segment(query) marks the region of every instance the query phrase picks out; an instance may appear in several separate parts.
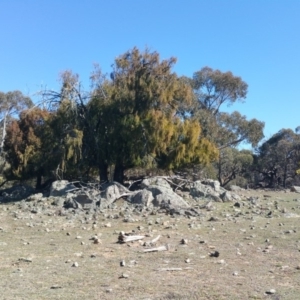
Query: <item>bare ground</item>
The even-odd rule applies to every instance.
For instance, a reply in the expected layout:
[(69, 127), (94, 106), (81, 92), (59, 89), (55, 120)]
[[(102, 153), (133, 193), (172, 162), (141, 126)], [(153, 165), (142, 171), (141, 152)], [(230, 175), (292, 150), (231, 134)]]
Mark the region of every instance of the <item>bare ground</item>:
[[(300, 299), (300, 195), (293, 193), (262, 191), (243, 191), (245, 197), (260, 196), (259, 205), (253, 206), (244, 198), (241, 207), (236, 207), (231, 203), (214, 203), (215, 210), (209, 211), (203, 210), (203, 217), (198, 218), (174, 217), (165, 214), (147, 215), (134, 215), (135, 222), (124, 222), (122, 217), (117, 219), (110, 219), (101, 214), (70, 218), (64, 216), (27, 213), (17, 209), (17, 204), (1, 204), (0, 212), (0, 299), (163, 299)], [(130, 232), (134, 235), (146, 235), (144, 240), (149, 241), (161, 234), (156, 246), (170, 244), (170, 251), (144, 253), (145, 246), (139, 241), (121, 244), (117, 243), (119, 231)], [(96, 244), (91, 238), (97, 234), (102, 243)], [(220, 254), (217, 258), (209, 256), (216, 251)], [(125, 266), (120, 266), (120, 260), (125, 260)]]

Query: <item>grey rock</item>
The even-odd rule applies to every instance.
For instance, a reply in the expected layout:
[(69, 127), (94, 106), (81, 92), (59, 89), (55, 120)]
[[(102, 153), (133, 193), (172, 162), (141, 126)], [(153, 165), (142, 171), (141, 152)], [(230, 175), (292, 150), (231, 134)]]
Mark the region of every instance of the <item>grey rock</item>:
[(147, 188), (151, 186), (158, 186), (166, 188), (171, 189), (171, 187), (170, 185), (164, 178), (160, 177), (153, 177), (145, 179), (144, 179), (141, 184), (142, 189), (143, 188)]
[(292, 192), (300, 193), (300, 186), (292, 186), (291, 189)]
[(220, 187), (220, 185), (219, 181), (214, 180), (210, 179), (206, 179), (206, 180), (201, 181), (202, 184), (207, 185), (213, 188), (214, 191), (218, 193), (223, 190), (224, 190), (224, 189)]
[(146, 189), (151, 192), (154, 198), (152, 202), (154, 206), (159, 207), (165, 207), (166, 205), (170, 205), (174, 207), (179, 207), (186, 208), (190, 207), (188, 203), (171, 189), (165, 187), (159, 186), (150, 186)]
[(244, 189), (236, 185), (230, 185), (229, 188), (230, 191), (234, 192), (238, 192), (244, 190)]
[(128, 199), (130, 203), (135, 204), (141, 204), (147, 207), (149, 207), (152, 203), (154, 199), (152, 192), (148, 190), (144, 189), (140, 191), (139, 191), (135, 194), (129, 197)]
[(224, 202), (240, 201), (241, 199), (239, 195), (226, 191), (220, 195), (220, 197), (223, 201)]
[(190, 195), (194, 198), (209, 198), (217, 202), (222, 202), (222, 200), (219, 196), (219, 193), (215, 191), (215, 190), (212, 186), (208, 185), (204, 185), (201, 181), (195, 181), (191, 186), (190, 191)]
[(55, 197), (60, 196), (64, 196), (68, 193), (75, 190), (79, 190), (73, 184), (66, 180), (59, 180), (53, 182), (50, 188), (50, 196), (54, 196)]

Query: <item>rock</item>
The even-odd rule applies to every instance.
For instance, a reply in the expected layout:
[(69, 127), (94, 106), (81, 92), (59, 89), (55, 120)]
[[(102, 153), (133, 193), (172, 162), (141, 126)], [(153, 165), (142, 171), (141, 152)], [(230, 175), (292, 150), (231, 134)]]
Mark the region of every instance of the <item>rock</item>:
[(185, 244), (184, 245), (188, 244), (188, 240), (186, 239), (182, 239), (181, 242), (181, 244)]
[(153, 177), (145, 179), (144, 179), (141, 184), (141, 187), (144, 188), (148, 188), (150, 186), (154, 186), (152, 185), (163, 187), (168, 189), (172, 189), (171, 188), (170, 184), (163, 178), (161, 177)]
[(64, 208), (69, 209), (82, 209), (82, 208), (81, 204), (76, 201), (71, 197), (67, 199), (64, 202)]
[(55, 197), (60, 196), (64, 196), (68, 193), (70, 192), (78, 189), (73, 184), (66, 180), (59, 180), (53, 182), (50, 189), (50, 195), (48, 196), (53, 196)]
[(0, 198), (3, 203), (12, 201), (21, 200), (26, 198), (32, 194), (34, 193), (34, 189), (32, 187), (25, 185), (16, 185), (12, 187), (1, 191), (0, 193), (1, 197)]
[(80, 265), (76, 262), (75, 261), (72, 265), (72, 267), (78, 267)]
[(217, 251), (213, 251), (215, 252), (210, 253), (210, 257), (219, 257), (220, 253)]
[(240, 201), (242, 199), (236, 194), (234, 194), (227, 191), (226, 191), (220, 195), (220, 197), (223, 201), (224, 202)]
[(300, 193), (300, 186), (292, 186), (291, 189), (292, 192)]
[(125, 278), (125, 279), (129, 278), (129, 275), (127, 273), (123, 273), (120, 277), (121, 278)]
[(126, 263), (125, 260), (121, 260), (120, 262), (120, 266), (123, 267), (127, 264)]
[(221, 198), (219, 197), (219, 193), (217, 193), (213, 187), (206, 185), (205, 185), (200, 181), (195, 181), (192, 185), (190, 189), (190, 195), (194, 198), (198, 198), (205, 197), (210, 198), (215, 201), (218, 202), (222, 202)]
[(36, 193), (38, 194), (34, 194), (28, 197), (27, 197), (25, 201), (37, 201), (42, 199), (43, 198), (43, 194), (41, 193)]
[(96, 201), (95, 199), (91, 199), (90, 196), (84, 193), (85, 194), (79, 194), (72, 196), (72, 200), (73, 200), (80, 205), (83, 209), (87, 210), (88, 209), (96, 208)]
[(188, 203), (181, 197), (175, 193), (172, 189), (160, 186), (151, 186), (146, 189), (151, 192), (154, 199), (152, 202), (154, 206), (159, 207), (165, 207), (169, 205), (173, 207), (177, 207), (188, 208), (190, 207)]
[(128, 193), (130, 193), (130, 192), (127, 188), (116, 182), (113, 182), (106, 185), (105, 186), (105, 190), (101, 192), (100, 205), (100, 209), (106, 208), (110, 205), (115, 201), (121, 197), (121, 195)]
[(146, 189), (142, 189), (144, 190), (139, 191), (135, 194), (129, 197), (128, 200), (130, 203), (135, 204), (140, 204), (144, 206), (149, 207), (154, 199), (152, 192)]
[(244, 189), (236, 185), (230, 185), (229, 188), (230, 191), (234, 192), (238, 192), (244, 190)]
[(214, 191), (218, 193), (222, 191), (223, 193), (224, 189), (220, 187), (220, 182), (215, 180), (210, 179), (206, 179), (206, 180), (201, 181), (202, 184), (212, 187)]
[(59, 285), (58, 285), (54, 285), (49, 288), (51, 289), (59, 289), (63, 287)]
[(275, 289), (271, 289), (267, 291), (266, 290), (266, 294), (275, 294), (276, 292), (276, 290)]

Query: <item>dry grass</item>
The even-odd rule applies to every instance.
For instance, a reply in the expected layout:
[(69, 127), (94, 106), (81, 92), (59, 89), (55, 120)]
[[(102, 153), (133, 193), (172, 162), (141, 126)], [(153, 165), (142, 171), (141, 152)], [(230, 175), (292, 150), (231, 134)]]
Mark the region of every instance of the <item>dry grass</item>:
[[(97, 227), (93, 228), (93, 220), (90, 215), (86, 215), (87, 219), (83, 223), (77, 218), (68, 220), (62, 216), (48, 216), (36, 214), (26, 214), (17, 210), (15, 205), (9, 204), (0, 206), (0, 278), (1, 299), (165, 299), (298, 299), (300, 291), (300, 258), (300, 219), (287, 213), (300, 214), (300, 201), (294, 201), (298, 194), (277, 192), (261, 192), (251, 191), (261, 197), (261, 206), (254, 209), (245, 205), (240, 208), (233, 207), (233, 203), (216, 203), (216, 210), (209, 212), (202, 218), (192, 219), (162, 215), (135, 216), (138, 221), (128, 224), (119, 219), (106, 219), (100, 214), (97, 219)], [(117, 244), (118, 234), (121, 230), (127, 232), (133, 231), (137, 234), (149, 234), (148, 241), (160, 234), (159, 245), (170, 244), (173, 249), (164, 252), (142, 253), (143, 248), (138, 241), (127, 244)], [(94, 244), (90, 238), (97, 233), (103, 244)], [(210, 257), (208, 253), (219, 250), (220, 257)], [(162, 268), (183, 268), (177, 271), (167, 271)], [(264, 294), (271, 289), (275, 289), (277, 293), (270, 295)], [(270, 207), (273, 211), (272, 218), (266, 217)], [(120, 267), (120, 262), (123, 258), (126, 262), (126, 267)], [(183, 238), (189, 240), (186, 245), (179, 243)], [(219, 221), (208, 221), (211, 216), (217, 217)], [(121, 278), (123, 273), (128, 274), (129, 278)], [(79, 267), (71, 267), (74, 262), (78, 263)], [(112, 227), (104, 227), (109, 221)], [(279, 208), (274, 209), (277, 200)], [(31, 259), (31, 263), (22, 258)], [(264, 198), (265, 193), (271, 196)], [(139, 231), (138, 226), (144, 227)]]

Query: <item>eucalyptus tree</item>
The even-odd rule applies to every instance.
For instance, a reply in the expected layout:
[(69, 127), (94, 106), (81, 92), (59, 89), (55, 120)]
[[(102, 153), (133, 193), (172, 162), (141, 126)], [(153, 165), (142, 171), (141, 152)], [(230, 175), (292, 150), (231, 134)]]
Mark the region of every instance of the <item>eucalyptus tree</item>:
[(262, 175), (263, 179), (269, 187), (273, 187), (278, 184), (282, 184), (285, 188), (288, 181), (294, 180), (297, 175), (297, 169), (299, 169), (300, 151), (300, 136), (291, 129), (281, 129), (281, 130), (268, 139), (263, 142), (261, 146), (257, 148), (257, 154), (256, 169), (258, 173)]
[[(224, 185), (224, 182), (228, 182), (228, 179), (234, 177), (234, 172), (228, 175), (228, 169), (223, 170), (223, 158), (227, 156), (228, 152), (232, 153), (234, 150), (225, 150), (228, 148), (235, 148), (243, 143), (248, 143), (254, 148), (263, 137), (263, 133), (264, 123), (256, 119), (247, 120), (246, 116), (242, 115), (236, 111), (230, 113), (222, 111), (222, 107), (226, 105), (230, 106), (237, 102), (244, 102), (247, 95), (248, 87), (247, 83), (243, 81), (241, 77), (235, 76), (230, 72), (222, 72), (219, 70), (214, 70), (208, 67), (204, 67), (199, 71), (195, 72), (193, 76), (189, 81), (194, 91), (194, 99), (193, 103), (188, 110), (188, 113), (198, 119), (203, 131), (204, 136), (210, 141), (216, 145), (219, 151), (219, 160), (215, 163), (220, 183)], [(224, 181), (224, 177), (229, 178)]]
[(32, 100), (28, 97), (23, 95), (21, 91), (15, 90), (17, 91), (11, 91), (6, 93), (0, 92), (0, 122), (1, 130), (0, 149), (0, 153), (2, 153), (3, 148), (6, 135), (6, 129), (8, 124), (12, 117), (16, 116), (24, 109), (33, 106), (33, 104)]

